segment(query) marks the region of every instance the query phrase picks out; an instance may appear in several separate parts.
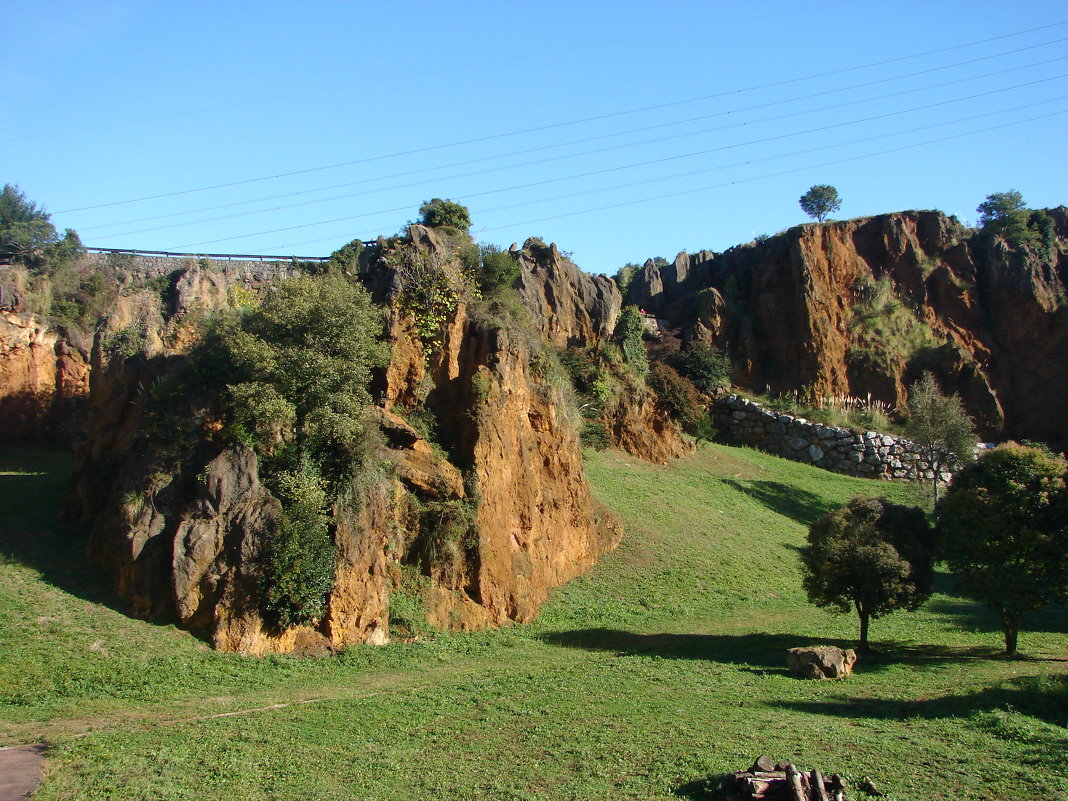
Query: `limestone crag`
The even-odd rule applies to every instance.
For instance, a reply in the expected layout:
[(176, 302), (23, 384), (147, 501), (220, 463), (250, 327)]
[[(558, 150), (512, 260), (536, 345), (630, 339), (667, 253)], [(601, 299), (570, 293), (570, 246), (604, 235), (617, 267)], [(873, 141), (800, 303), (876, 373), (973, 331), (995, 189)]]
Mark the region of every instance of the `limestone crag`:
[(545, 340), (557, 346), (595, 347), (608, 339), (612, 334), (622, 306), (622, 297), (614, 281), (602, 275), (591, 275), (583, 272), (567, 257), (561, 254), (555, 243), (547, 245), (536, 239), (527, 239), (522, 249), (513, 252), (522, 269), (518, 284), (520, 296)]
[[(860, 432), (834, 426), (815, 423), (799, 417), (766, 409), (760, 403), (733, 394), (714, 400), (713, 407), (717, 431), (728, 441), (751, 446), (796, 461), (808, 463), (824, 469), (855, 476), (888, 480), (933, 480), (933, 472), (925, 465), (918, 445), (902, 437), (871, 431)], [(940, 476), (942, 482), (950, 482), (952, 474), (944, 471)]]
[[(1068, 404), (1068, 376), (1062, 368), (1068, 341), (1068, 209), (1061, 207), (1047, 211), (1053, 223), (1053, 247), (1010, 249), (1003, 241), (966, 229), (940, 212), (912, 211), (830, 223), (801, 225), (762, 241), (716, 253), (681, 254), (666, 268), (649, 261), (633, 280), (627, 298), (681, 329), (683, 338), (717, 345), (732, 357), (736, 385), (777, 395), (808, 387), (816, 396), (869, 396), (901, 408), (906, 400), (906, 387), (927, 369), (935, 372), (946, 390), (959, 393), (985, 434), (1068, 442), (1068, 428), (1061, 410)], [(871, 297), (883, 285), (892, 290), (881, 309), (871, 311)], [(907, 316), (911, 328), (902, 331), (900, 323)]]
[(53, 328), (35, 316), (5, 311), (0, 313), (0, 422), (9, 441), (66, 439), (68, 425), (78, 405), (88, 393), (89, 373), (89, 343), (74, 332)]
[[(257, 605), (257, 556), (282, 507), (261, 483), (254, 451), (223, 444), (210, 413), (202, 422), (199, 442), (179, 469), (161, 473), (153, 459), (152, 447), (142, 435), (144, 391), (182, 359), (180, 337), (146, 337), (144, 350), (128, 356), (97, 347), (85, 437), (78, 451), (80, 513), (95, 520), (91, 548), (134, 614), (154, 618), (174, 617), (184, 626), (208, 636), (217, 648), (253, 653), (320, 652), (356, 642), (384, 643), (389, 637), (390, 599), (407, 569), (424, 573), (424, 602), (429, 620), (437, 626), (468, 629), (532, 619), (552, 588), (586, 570), (621, 538), (618, 522), (594, 503), (584, 478), (575, 425), (552, 384), (538, 373), (529, 336), (473, 318), (460, 300), (430, 352), (416, 335), (412, 315), (396, 302), (387, 304), (386, 334), (392, 355), (380, 378), (381, 407), (368, 409), (368, 422), (382, 438), (371, 461), (377, 471), (358, 480), (355, 501), (334, 507), (332, 537), (337, 550), (334, 583), (323, 618), (279, 632), (266, 625)], [(364, 264), (365, 278), (387, 302), (401, 285), (389, 261), (371, 253)], [(421, 226), (413, 226), (410, 244), (452, 270), (449, 239)], [(471, 536), (456, 540), (442, 539), (434, 517), (472, 508)], [(227, 292), (209, 276), (193, 276), (186, 282), (204, 303), (223, 303)], [(432, 418), (438, 441), (432, 441), (404, 417)], [(188, 304), (174, 303), (172, 316), (186, 313)]]

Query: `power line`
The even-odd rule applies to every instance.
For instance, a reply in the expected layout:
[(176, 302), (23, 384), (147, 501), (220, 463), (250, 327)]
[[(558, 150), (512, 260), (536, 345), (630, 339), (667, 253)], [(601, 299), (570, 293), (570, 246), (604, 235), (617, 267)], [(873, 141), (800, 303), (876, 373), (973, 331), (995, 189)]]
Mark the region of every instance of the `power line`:
[[(466, 199), (583, 178), (704, 155), (729, 149), (780, 140), (907, 114), (989, 96), (1068, 77), (1067, 73), (953, 99), (910, 108), (773, 136), (647, 160), (533, 182), (464, 195), (460, 199)], [(243, 212), (149, 228), (123, 232), (113, 236), (127, 236), (213, 222), (272, 211), (276, 209)], [(288, 205), (280, 208), (292, 208), (416, 186), (423, 182), (409, 184), (371, 190), (335, 197)], [(752, 123), (740, 123), (695, 133), (705, 133), (737, 127), (743, 127)], [(776, 121), (796, 114), (792, 113), (765, 118), (754, 122)], [(851, 101), (807, 112), (811, 113), (853, 104), (860, 101)], [(438, 180), (448, 180), (482, 174), (477, 172), (455, 176), (447, 176)], [(899, 96), (915, 90), (893, 93), (885, 97)], [(529, 164), (544, 163), (537, 160)], [(497, 171), (492, 169), (481, 173)]]
[[(1068, 41), (1066, 37), (1057, 40), (906, 74), (818, 92), (778, 101), (774, 101), (663, 123), (599, 135), (502, 154), (341, 183), (315, 189), (300, 190), (271, 196), (124, 221), (79, 228), (83, 232), (158, 220), (295, 197), (300, 195), (425, 173), (578, 144), (596, 141), (755, 110), (905, 79), (1001, 57)], [(440, 177), (434, 180), (449, 180), (573, 158), (592, 153), (638, 146), (761, 122), (868, 102), (990, 77), (1040, 66), (1068, 59), (1065, 56), (955, 80), (847, 102), (724, 127), (707, 129), (617, 145), (592, 151), (583, 151), (544, 159), (494, 167), (478, 171)], [(210, 221), (274, 211), (359, 196), (368, 193), (362, 192), (214, 218)], [(420, 185), (415, 183), (378, 189), (373, 191), (386, 191)], [(197, 224), (204, 221), (193, 221), (151, 230)], [(135, 231), (119, 234), (141, 233), (145, 231)]]
[(778, 87), (909, 60), (1015, 37), (1068, 24), (1068, 19), (1046, 25), (1002, 35), (866, 64), (843, 68), (706, 95), (550, 124), (381, 155), (316, 167), (142, 197), (87, 206), (55, 212), (59, 214), (116, 206), (254, 183), (395, 158), (544, 131), (704, 101), (759, 90)]
[[(195, 247), (203, 245), (236, 240), (257, 236), (307, 228), (339, 222), (347, 222), (365, 217), (374, 216), (381, 214), (406, 210), (409, 207), (403, 207), (399, 209), (371, 212), (367, 212), (355, 215), (349, 215), (344, 217), (328, 220), (302, 224), (241, 235), (179, 245), (171, 246), (168, 250), (176, 250), (187, 247)], [(480, 213), (488, 213), (516, 207), (538, 203), (569, 199), (583, 195), (607, 191), (616, 191), (623, 188), (628, 188), (633, 186), (695, 174), (702, 172), (708, 172), (727, 168), (722, 166), (699, 171), (692, 171), (674, 176), (660, 177), (610, 187), (565, 194), (536, 201), (529, 201), (522, 203), (482, 210)], [(900, 134), (901, 133), (891, 133), (889, 134), (882, 134), (864, 138), (845, 143), (837, 143), (833, 145), (827, 145), (796, 152), (774, 156), (756, 160), (750, 160), (737, 165), (728, 165), (731, 166), (740, 166), (757, 161), (761, 161), (782, 158), (787, 158), (833, 147), (841, 147), (845, 145), (861, 143)], [(913, 132), (939, 126), (977, 118), (987, 116), (998, 113), (1006, 113), (1006, 111), (998, 112), (987, 112), (987, 113), (949, 122), (938, 123), (904, 132), (905, 133)], [(1047, 100), (1014, 108), (1007, 111), (1013, 111), (1049, 102), (1066, 99), (1062, 97), (1051, 100)], [(462, 199), (469, 199), (475, 197), (483, 196), (495, 193), (491, 191), (464, 196)], [(947, 139), (956, 138), (967, 134), (962, 134), (947, 137)], [(1068, 76), (1055, 76), (1055, 78), (1044, 79), (1051, 80)], [(945, 141), (942, 139), (936, 139), (931, 142)], [(790, 170), (781, 174), (787, 174), (796, 170)], [(663, 197), (669, 197), (673, 195), (667, 195)], [(978, 132), (994, 129), (992, 128)], [(893, 150), (884, 152), (895, 152)], [(1007, 126), (1003, 125), (994, 128)], [(826, 166), (824, 165), (814, 165), (817, 166)], [(837, 162), (828, 162), (832, 164)]]
[(1068, 113), (1068, 109), (976, 130), (879, 151), (776, 172), (713, 185), (603, 206), (585, 210), (485, 228), (482, 230), (496, 230), (586, 214), (712, 190), (766, 179), (850, 162), (960, 138), (1001, 129), (1016, 125), (1048, 118)]

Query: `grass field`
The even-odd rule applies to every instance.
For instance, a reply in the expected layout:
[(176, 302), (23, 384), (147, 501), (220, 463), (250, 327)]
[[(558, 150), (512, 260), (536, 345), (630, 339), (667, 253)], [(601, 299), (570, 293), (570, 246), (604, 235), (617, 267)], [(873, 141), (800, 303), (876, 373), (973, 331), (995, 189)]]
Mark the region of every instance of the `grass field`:
[(1026, 658), (1003, 660), (998, 625), (981, 607), (954, 595), (945, 576), (935, 597), (919, 613), (894, 615), (872, 622), (873, 645), (880, 651), (840, 684), (795, 680), (784, 669), (784, 649), (810, 643), (852, 644), (856, 618), (832, 616), (805, 603), (796, 556), (809, 521), (858, 492), (886, 492), (907, 501), (911, 488), (849, 479), (744, 449), (709, 446), (671, 468), (650, 465), (616, 452), (588, 453), (588, 474), (598, 496), (618, 513), (627, 528), (624, 543), (590, 573), (557, 591), (536, 624), (471, 635), (431, 633), (418, 642), (351, 649), (327, 659), (252, 658), (216, 653), (183, 631), (125, 617), (84, 558), (83, 531), (58, 524), (69, 469), (67, 456), (56, 451), (20, 449), (0, 453), (0, 745), (46, 740), (53, 745), (39, 799), (545, 799), (717, 799), (706, 780), (747, 766), (761, 752), (855, 780), (867, 775), (893, 799), (1068, 799), (1068, 614), (1061, 608), (1033, 618), (1019, 641)]

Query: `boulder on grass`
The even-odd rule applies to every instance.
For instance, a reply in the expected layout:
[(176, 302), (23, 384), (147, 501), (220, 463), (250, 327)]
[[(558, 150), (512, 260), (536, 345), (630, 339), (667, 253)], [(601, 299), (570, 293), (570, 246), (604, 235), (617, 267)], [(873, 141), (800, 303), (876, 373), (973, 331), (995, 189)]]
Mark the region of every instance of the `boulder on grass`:
[(786, 662), (791, 674), (802, 678), (825, 679), (841, 679), (851, 674), (858, 655), (853, 649), (843, 649), (831, 646), (794, 647), (787, 651)]

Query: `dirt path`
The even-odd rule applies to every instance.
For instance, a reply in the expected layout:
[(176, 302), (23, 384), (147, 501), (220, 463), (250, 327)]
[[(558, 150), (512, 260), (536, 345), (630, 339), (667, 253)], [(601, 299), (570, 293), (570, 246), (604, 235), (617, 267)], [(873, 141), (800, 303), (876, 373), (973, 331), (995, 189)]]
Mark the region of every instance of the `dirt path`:
[(0, 801), (22, 801), (30, 796), (40, 783), (44, 772), (44, 757), (48, 747), (40, 743), (9, 748), (0, 748)]

